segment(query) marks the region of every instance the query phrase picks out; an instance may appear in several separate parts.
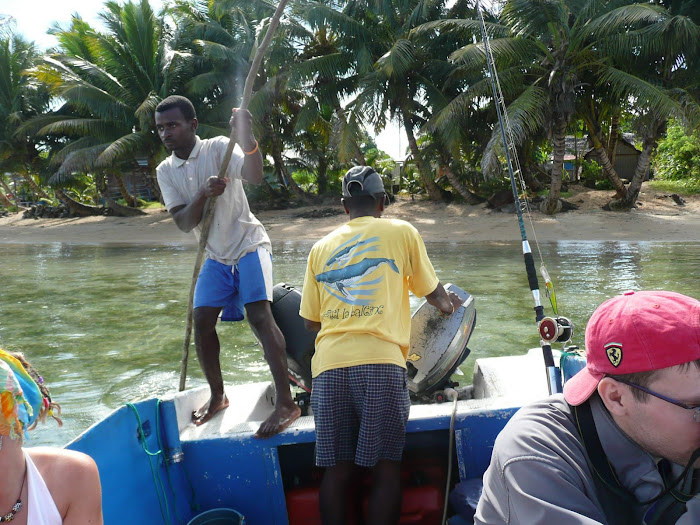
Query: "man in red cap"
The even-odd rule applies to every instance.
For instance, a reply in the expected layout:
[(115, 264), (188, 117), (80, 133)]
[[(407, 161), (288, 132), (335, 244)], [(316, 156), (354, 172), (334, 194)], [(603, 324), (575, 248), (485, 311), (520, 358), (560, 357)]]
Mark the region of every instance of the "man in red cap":
[(687, 525), (700, 524), (700, 302), (688, 296), (666, 291), (628, 292), (604, 302), (592, 315), (585, 333), (587, 366), (564, 385), (564, 392), (520, 409), (497, 438), (490, 465), (484, 476), (483, 492), (475, 516), (475, 524), (602, 524)]

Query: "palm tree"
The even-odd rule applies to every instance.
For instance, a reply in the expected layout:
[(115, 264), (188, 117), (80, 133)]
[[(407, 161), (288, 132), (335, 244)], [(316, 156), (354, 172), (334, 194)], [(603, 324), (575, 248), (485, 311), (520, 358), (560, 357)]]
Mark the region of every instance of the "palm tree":
[(74, 17), (70, 29), (55, 28), (54, 33), (59, 41), (58, 51), (46, 57), (43, 64), (34, 70), (33, 76), (50, 86), (54, 95), (64, 102), (60, 108), (32, 122), (38, 134), (64, 137), (63, 147), (54, 152), (53, 160), (59, 165), (53, 179), (54, 184), (63, 184), (76, 172), (95, 173), (108, 206), (121, 213), (129, 213), (111, 199), (106, 191), (105, 177), (110, 173), (115, 177), (127, 201), (131, 201), (121, 180), (121, 170), (135, 165), (135, 158), (146, 158), (150, 173), (147, 181), (155, 194), (159, 195), (155, 177), (155, 165), (164, 152), (154, 128), (154, 111), (159, 101), (182, 86), (189, 70), (190, 62), (168, 47), (169, 30), (154, 14), (147, 0), (120, 5), (115, 2), (107, 2), (100, 16), (107, 29), (105, 33), (98, 32), (78, 17)]
[(340, 55), (334, 63), (336, 75), (354, 83), (352, 100), (346, 106), (379, 130), (384, 127), (388, 118), (398, 118), (407, 135), (413, 158), (421, 174), (421, 180), (431, 200), (442, 200), (441, 190), (435, 182), (430, 166), (419, 147), (416, 132), (420, 131), (431, 115), (430, 108), (435, 99), (442, 96), (435, 80), (440, 69), (432, 59), (426, 47), (418, 45), (411, 36), (411, 31), (420, 24), (441, 18), (445, 9), (445, 2), (441, 0), (399, 0), (377, 3), (358, 1), (346, 2), (337, 8), (332, 5), (315, 5), (307, 11), (307, 19), (313, 28), (327, 27), (336, 34)]
[(20, 175), (31, 188), (34, 194), (40, 197), (50, 199), (44, 190), (40, 188), (34, 178), (41, 171), (43, 162), (38, 147), (40, 142), (22, 129), (25, 122), (47, 110), (49, 101), (49, 94), (43, 85), (25, 74), (26, 70), (36, 65), (40, 59), (40, 53), (33, 44), (10, 32), (4, 37), (0, 38), (0, 172), (12, 172)]
[[(495, 58), (502, 88), (508, 104), (507, 112), (517, 141), (521, 144), (541, 134), (544, 128), (551, 138), (553, 154), (549, 195), (541, 207), (545, 213), (555, 213), (560, 207), (559, 199), (562, 181), (566, 130), (573, 118), (597, 103), (604, 90), (619, 94), (618, 99), (631, 96), (642, 97), (654, 111), (673, 106), (664, 90), (652, 90), (649, 84), (644, 85), (640, 79), (614, 66), (635, 60), (635, 49), (629, 46), (612, 45), (627, 34), (630, 21), (635, 19), (638, 8), (625, 2), (601, 3), (594, 0), (509, 0), (504, 6), (499, 21), (487, 24), (491, 48)], [(467, 44), (452, 55), (458, 71), (465, 75), (474, 71), (485, 71), (485, 58), (483, 42)], [(454, 125), (450, 116), (456, 112), (454, 108), (488, 98), (490, 87), (485, 82), (474, 82), (446, 108), (443, 120)], [(465, 38), (475, 38), (477, 21), (456, 19), (434, 24), (431, 29), (442, 29), (460, 34)], [(492, 166), (499, 150), (500, 136), (495, 128), (482, 163), (486, 167)], [(591, 97), (585, 97), (585, 105), (580, 98), (589, 89)], [(638, 44), (645, 45), (644, 35), (640, 33)]]
[[(595, 35), (605, 39), (610, 35), (610, 27), (624, 25), (628, 31), (605, 40), (613, 50), (626, 50), (627, 61), (623, 64), (624, 70), (610, 68), (601, 79), (600, 83), (613, 88), (605, 91), (607, 104), (600, 106), (587, 105), (588, 111), (584, 115), (589, 134), (604, 170), (617, 192), (616, 199), (607, 205), (613, 209), (628, 209), (634, 206), (646, 176), (658, 142), (665, 132), (669, 117), (676, 116), (696, 126), (700, 123), (700, 101), (693, 96), (693, 77), (687, 74), (692, 60), (697, 54), (697, 42), (700, 37), (700, 27), (687, 16), (673, 16), (663, 8), (644, 4), (615, 9), (600, 18), (592, 27)], [(628, 187), (624, 185), (614, 169), (614, 150), (610, 145), (606, 150), (599, 134), (600, 122), (595, 119), (596, 112), (603, 113), (606, 107), (613, 107), (611, 133), (615, 133), (616, 118), (620, 108), (626, 108), (634, 129), (642, 141), (642, 151), (638, 158), (634, 175)]]
[[(269, 19), (275, 6), (263, 1), (222, 0), (198, 5), (178, 1), (172, 12), (179, 26), (173, 40), (173, 48), (193, 57), (194, 70), (191, 80), (186, 83), (185, 90), (192, 96), (202, 121), (207, 123), (199, 128), (203, 136), (221, 134), (227, 125), (231, 108), (238, 104), (254, 52), (267, 30)], [(286, 74), (298, 55), (298, 49), (294, 44), (309, 31), (296, 24), (292, 17), (285, 16), (274, 35), (265, 60), (259, 69), (254, 88), (255, 92), (249, 106), (255, 120), (255, 131), (262, 149), (272, 156), (281, 187), (286, 188), (303, 201), (307, 196), (290, 174), (284, 155), (289, 141), (293, 139), (294, 119), (299, 109), (300, 94), (291, 89)]]

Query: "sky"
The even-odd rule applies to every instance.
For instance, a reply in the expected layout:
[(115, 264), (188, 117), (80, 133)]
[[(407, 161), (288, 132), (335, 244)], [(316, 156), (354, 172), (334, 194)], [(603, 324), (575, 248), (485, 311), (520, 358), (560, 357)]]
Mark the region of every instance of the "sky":
[[(36, 43), (38, 47), (45, 50), (56, 44), (56, 39), (52, 36), (45, 33), (57, 22), (63, 27), (67, 27), (73, 14), (77, 13), (86, 21), (97, 28), (102, 27), (97, 14), (103, 10), (104, 2), (97, 0), (0, 0), (0, 15), (8, 15), (13, 17), (15, 32)], [(405, 152), (408, 144), (405, 133), (395, 122), (387, 125), (386, 129), (375, 137), (378, 147), (397, 160), (403, 160), (406, 156)], [(163, 0), (150, 0), (151, 7), (157, 12), (163, 5)]]

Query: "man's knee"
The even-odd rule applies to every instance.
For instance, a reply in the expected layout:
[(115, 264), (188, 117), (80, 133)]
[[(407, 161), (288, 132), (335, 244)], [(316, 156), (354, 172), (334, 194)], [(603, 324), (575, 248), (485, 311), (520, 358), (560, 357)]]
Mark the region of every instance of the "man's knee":
[(373, 468), (373, 476), (375, 480), (379, 482), (384, 481), (389, 481), (397, 479), (400, 479), (401, 473), (401, 465), (400, 461), (384, 460), (379, 460)]
[(327, 480), (335, 484), (346, 484), (350, 482), (354, 476), (355, 472), (355, 465), (351, 462), (338, 462), (336, 465), (326, 468), (324, 476)]
[(220, 308), (212, 307), (199, 307), (194, 309), (193, 313), (193, 317), (195, 332), (201, 335), (206, 335), (214, 331), (218, 318)]
[(264, 300), (251, 303), (245, 305), (247, 319), (254, 329), (260, 331), (270, 328), (274, 323), (269, 301)]

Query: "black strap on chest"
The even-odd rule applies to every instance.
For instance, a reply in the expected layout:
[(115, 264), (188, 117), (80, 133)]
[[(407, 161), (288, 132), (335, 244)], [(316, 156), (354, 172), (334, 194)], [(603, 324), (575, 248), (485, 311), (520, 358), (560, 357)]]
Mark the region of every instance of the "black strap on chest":
[[(688, 475), (693, 464), (700, 455), (700, 449), (696, 450), (682, 474), (676, 478), (672, 479), (670, 463), (664, 459), (660, 464), (660, 470), (666, 489), (656, 497), (640, 503), (620, 482), (602, 447), (597, 431), (589, 401), (571, 409), (583, 444), (595, 475), (594, 482), (606, 516), (610, 524), (631, 525), (673, 525), (686, 511), (686, 504), (697, 492), (699, 483), (695, 482), (692, 474)], [(639, 507), (650, 505), (641, 520), (634, 517), (639, 515)]]
[(602, 447), (596, 428), (589, 402), (587, 401), (580, 405), (571, 407), (575, 422), (594, 474), (594, 481), (600, 501), (609, 523), (624, 525), (634, 525), (632, 508), (638, 504), (636, 500), (620, 483)]

